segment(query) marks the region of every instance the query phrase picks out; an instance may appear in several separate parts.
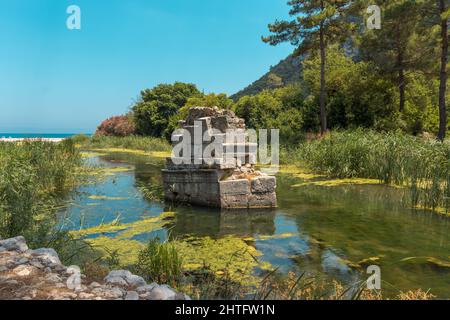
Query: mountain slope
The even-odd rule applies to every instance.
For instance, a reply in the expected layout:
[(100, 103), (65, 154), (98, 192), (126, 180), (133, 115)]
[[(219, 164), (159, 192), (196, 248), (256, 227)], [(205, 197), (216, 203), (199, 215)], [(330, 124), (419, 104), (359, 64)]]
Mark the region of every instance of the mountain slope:
[(302, 71), (301, 70), (302, 66), (301, 64), (303, 57), (299, 56), (295, 57), (291, 54), (285, 59), (280, 61), (277, 65), (270, 68), (270, 71), (244, 89), (231, 96), (230, 98), (236, 101), (243, 96), (248, 95), (253, 95), (258, 93), (266, 89), (273, 89), (287, 85), (293, 83), (298, 82), (301, 78)]

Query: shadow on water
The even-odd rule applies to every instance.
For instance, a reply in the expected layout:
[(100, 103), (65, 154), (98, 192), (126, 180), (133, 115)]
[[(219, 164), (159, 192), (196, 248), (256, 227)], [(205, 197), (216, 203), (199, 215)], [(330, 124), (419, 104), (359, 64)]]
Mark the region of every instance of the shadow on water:
[(176, 212), (176, 222), (172, 230), (173, 237), (178, 238), (193, 235), (203, 237), (207, 236), (213, 238), (218, 238), (229, 235), (240, 237), (250, 237), (256, 234), (261, 235), (273, 235), (275, 232), (275, 224), (274, 220), (276, 212), (273, 210), (243, 210), (223, 211), (215, 209), (211, 209), (194, 207), (183, 207), (179, 206)]
[(440, 297), (450, 297), (450, 219), (407, 208), (407, 194), (402, 190), (379, 185), (338, 185), (331, 187), (309, 184), (297, 185), (304, 180), (280, 173), (277, 183), (278, 208), (274, 210), (225, 211), (187, 206), (173, 206), (144, 196), (139, 187), (143, 185), (150, 190), (162, 191), (160, 170), (164, 165), (164, 160), (129, 154), (114, 153), (94, 157), (89, 160), (99, 166), (109, 168), (126, 168), (130, 170), (118, 171), (95, 184), (81, 187), (73, 205), (68, 208), (66, 214), (70, 222), (67, 228), (74, 230), (110, 223), (119, 218), (120, 223), (131, 223), (142, 219), (160, 216), (164, 212), (173, 212), (173, 219), (149, 232), (138, 232), (130, 239), (144, 243), (153, 237), (180, 239), (192, 237), (218, 239), (232, 237), (254, 248), (262, 254), (257, 258), (285, 273), (289, 271), (312, 273), (339, 280), (348, 284), (367, 277), (366, 267), (372, 264), (381, 266), (383, 289), (392, 290), (429, 289)]

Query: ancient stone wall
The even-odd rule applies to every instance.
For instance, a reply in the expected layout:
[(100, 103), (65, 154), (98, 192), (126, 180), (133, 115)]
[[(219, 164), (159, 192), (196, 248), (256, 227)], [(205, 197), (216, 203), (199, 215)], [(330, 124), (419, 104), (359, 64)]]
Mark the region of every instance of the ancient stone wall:
[[(271, 208), (276, 206), (276, 178), (255, 170), (257, 144), (251, 141), (245, 133), (245, 121), (237, 117), (233, 112), (216, 108), (204, 108), (198, 107), (190, 109), (187, 119), (179, 123), (183, 131), (174, 133), (172, 137), (175, 146), (184, 143), (189, 147), (190, 154), (183, 154), (184, 150), (179, 154), (167, 159), (166, 169), (162, 170), (165, 196), (167, 200), (179, 202), (186, 202), (197, 205), (226, 208)], [(209, 155), (205, 156), (206, 151), (211, 142), (216, 143), (216, 147)], [(229, 131), (241, 136), (229, 139)]]

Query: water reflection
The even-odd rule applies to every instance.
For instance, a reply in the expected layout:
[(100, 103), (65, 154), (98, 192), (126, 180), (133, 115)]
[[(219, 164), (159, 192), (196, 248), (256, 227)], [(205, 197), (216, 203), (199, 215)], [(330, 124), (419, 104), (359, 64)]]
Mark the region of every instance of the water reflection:
[(232, 235), (240, 237), (249, 237), (255, 235), (273, 235), (275, 231), (275, 225), (274, 221), (275, 215), (275, 210), (250, 210), (222, 211), (220, 210), (194, 207), (178, 207), (175, 214), (176, 223), (171, 230), (174, 237), (179, 237), (195, 235), (198, 236), (208, 236), (212, 238), (219, 238), (228, 235)]

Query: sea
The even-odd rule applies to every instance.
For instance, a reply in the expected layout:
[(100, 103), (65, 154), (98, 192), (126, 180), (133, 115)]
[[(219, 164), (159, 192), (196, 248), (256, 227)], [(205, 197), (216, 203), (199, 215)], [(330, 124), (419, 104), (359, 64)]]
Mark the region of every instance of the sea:
[[(28, 138), (66, 138), (72, 136), (76, 134), (70, 133), (0, 133), (0, 138), (23, 138), (21, 139)], [(90, 133), (86, 135), (90, 136)]]

